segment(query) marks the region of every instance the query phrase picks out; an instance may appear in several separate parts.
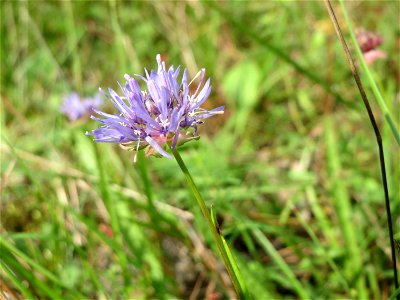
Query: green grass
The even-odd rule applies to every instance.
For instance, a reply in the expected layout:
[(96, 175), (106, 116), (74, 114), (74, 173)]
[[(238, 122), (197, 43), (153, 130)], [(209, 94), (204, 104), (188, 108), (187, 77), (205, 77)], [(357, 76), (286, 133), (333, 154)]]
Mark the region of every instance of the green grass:
[[(138, 156), (138, 163), (133, 163), (133, 153), (109, 144), (95, 144), (83, 132), (96, 128), (97, 124), (87, 118), (71, 124), (59, 111), (63, 95), (75, 90), (85, 96), (92, 96), (99, 87), (117, 89), (125, 74), (143, 74), (143, 67), (155, 68), (155, 55), (160, 52), (168, 64), (186, 66), (191, 78), (204, 66), (214, 88), (206, 108), (226, 105), (225, 115), (212, 117), (198, 128), (202, 138), (179, 147), (179, 151), (208, 207), (214, 206), (217, 221), (237, 263), (245, 285), (254, 299), (278, 299), (395, 298), (390, 258), (390, 250), (377, 149), (374, 134), (324, 5), (317, 2), (126, 2), (114, 1), (93, 3), (77, 1), (56, 2), (2, 1), (1, 6), (1, 198), (0, 246), (1, 280), (16, 294), (24, 298), (51, 299), (103, 298), (112, 299), (190, 299), (233, 298), (235, 293), (211, 234), (176, 162), (172, 159)], [(398, 78), (399, 70), (397, 14), (399, 3), (387, 2), (345, 3), (352, 25), (380, 33), (386, 39), (381, 47), (389, 57), (359, 70), (382, 132), (396, 240), (400, 240), (400, 170), (399, 147), (394, 134), (399, 131)], [(112, 104), (106, 103), (105, 110), (113, 112)], [(340, 5), (336, 2), (335, 9), (341, 17)]]

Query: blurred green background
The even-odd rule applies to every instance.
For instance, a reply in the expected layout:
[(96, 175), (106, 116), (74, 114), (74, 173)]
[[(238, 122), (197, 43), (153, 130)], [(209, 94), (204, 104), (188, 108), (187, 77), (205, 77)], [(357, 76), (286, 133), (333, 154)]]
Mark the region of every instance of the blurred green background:
[[(212, 117), (199, 127), (200, 140), (185, 144), (180, 152), (208, 204), (215, 206), (222, 231), (234, 253), (247, 286), (255, 299), (322, 298), (386, 299), (393, 290), (393, 278), (377, 147), (371, 125), (323, 2), (305, 1), (222, 1), (5, 1), (1, 1), (1, 273), (2, 289), (22, 298), (62, 299), (227, 299), (235, 295), (206, 225), (175, 160), (140, 156), (137, 164), (132, 163), (134, 153), (121, 150), (117, 145), (93, 143), (84, 133), (97, 127), (97, 123), (86, 118), (72, 123), (59, 111), (64, 95), (76, 91), (83, 96), (93, 96), (99, 87), (118, 89), (117, 81), (124, 83), (123, 74), (143, 74), (143, 68), (155, 69), (157, 52), (170, 65), (186, 67), (191, 78), (204, 66), (214, 89), (205, 107), (209, 109), (225, 104), (225, 115)], [(385, 40), (380, 48), (387, 53), (387, 58), (375, 62), (370, 68), (389, 110), (399, 125), (399, 3), (395, 1), (360, 1), (346, 3), (354, 28), (362, 27), (380, 34)], [(396, 239), (400, 239), (399, 148), (362, 72), (361, 76), (382, 131)], [(334, 7), (342, 25), (346, 29), (339, 4), (335, 2)], [(105, 101), (105, 111), (114, 112), (111, 103)]]

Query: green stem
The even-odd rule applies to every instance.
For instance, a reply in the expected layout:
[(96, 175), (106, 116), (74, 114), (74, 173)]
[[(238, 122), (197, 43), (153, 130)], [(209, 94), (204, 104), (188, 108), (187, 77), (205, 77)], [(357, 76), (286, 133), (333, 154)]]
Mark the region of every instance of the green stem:
[(153, 199), (153, 194), (149, 178), (148, 177), (147, 167), (145, 157), (143, 151), (138, 151), (137, 156), (138, 154), (138, 164), (140, 176), (143, 182), (144, 190), (148, 200), (149, 207), (150, 207), (155, 210), (155, 207)]
[(248, 298), (248, 297), (243, 284), (240, 278), (240, 274), (235, 271), (235, 267), (232, 262), (229, 258), (226, 250), (225, 250), (223, 242), (218, 232), (216, 227), (213, 222), (209, 211), (193, 179), (180, 155), (176, 149), (174, 149), (173, 154), (187, 181), (188, 185), (189, 185), (206, 220), (209, 228), (213, 235), (228, 272), (231, 279), (236, 292), (240, 298), (244, 299)]

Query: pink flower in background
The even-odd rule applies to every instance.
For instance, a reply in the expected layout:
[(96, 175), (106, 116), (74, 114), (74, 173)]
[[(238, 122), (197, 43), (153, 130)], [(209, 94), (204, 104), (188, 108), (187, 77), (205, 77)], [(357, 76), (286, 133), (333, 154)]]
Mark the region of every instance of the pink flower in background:
[(356, 37), (366, 63), (370, 65), (377, 59), (383, 59), (387, 57), (386, 53), (376, 48), (383, 44), (383, 38), (381, 35), (371, 32), (369, 32), (363, 29), (359, 29), (356, 33)]
[(385, 52), (378, 50), (371, 50), (363, 54), (363, 58), (364, 56), (365, 61), (368, 65), (372, 64), (374, 61), (381, 58), (382, 59), (386, 58), (387, 56)]

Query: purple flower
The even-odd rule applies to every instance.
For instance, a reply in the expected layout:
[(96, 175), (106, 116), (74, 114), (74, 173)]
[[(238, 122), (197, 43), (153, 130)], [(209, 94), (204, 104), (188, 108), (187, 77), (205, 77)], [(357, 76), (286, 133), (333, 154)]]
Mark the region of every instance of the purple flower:
[(99, 94), (96, 95), (92, 98), (86, 98), (82, 99), (76, 92), (74, 92), (64, 97), (64, 101), (62, 105), (60, 110), (68, 117), (70, 121), (74, 121), (85, 116), (89, 116), (94, 110), (99, 108), (103, 102), (103, 100)]
[(182, 81), (178, 84), (178, 77), (181, 70), (180, 66), (176, 69), (172, 66), (167, 69), (159, 54), (156, 58), (158, 65), (157, 71), (151, 70), (150, 74), (145, 68), (145, 77), (135, 74), (137, 78), (144, 82), (147, 89), (141, 90), (139, 82), (128, 75), (124, 76), (126, 80), (125, 86), (120, 85), (122, 96), (118, 95), (114, 90), (109, 89), (109, 96), (101, 90), (111, 101), (118, 110), (118, 114), (111, 115), (97, 110), (94, 111), (102, 118), (94, 116), (90, 117), (104, 126), (85, 134), (95, 137), (93, 141), (118, 143), (126, 148), (136, 150), (147, 148), (147, 154), (151, 155), (157, 152), (163, 156), (172, 158), (164, 149), (165, 143), (170, 142), (173, 150), (179, 142), (183, 142), (197, 137), (197, 125), (202, 123), (204, 119), (214, 115), (223, 113), (224, 107), (219, 107), (209, 111), (200, 107), (211, 94), (210, 78), (203, 84), (205, 69), (201, 70), (196, 76), (200, 76), (200, 82), (193, 94), (188, 90), (193, 80), (188, 84), (187, 70), (183, 70)]

